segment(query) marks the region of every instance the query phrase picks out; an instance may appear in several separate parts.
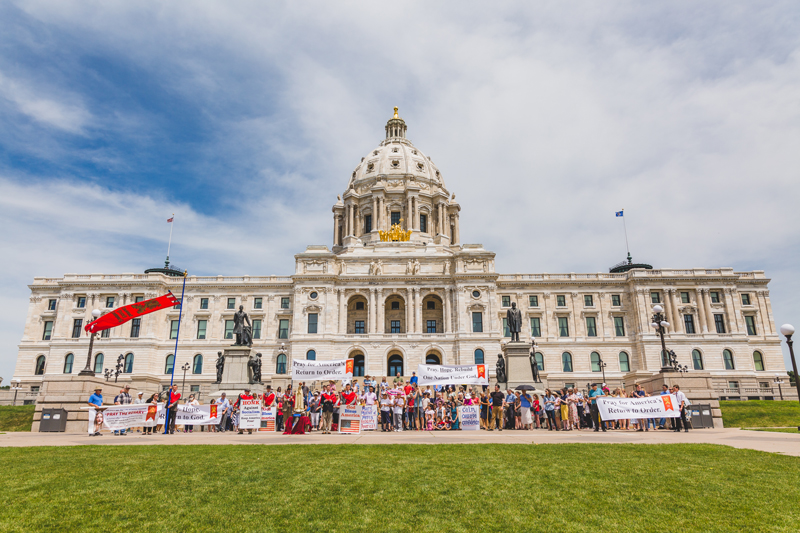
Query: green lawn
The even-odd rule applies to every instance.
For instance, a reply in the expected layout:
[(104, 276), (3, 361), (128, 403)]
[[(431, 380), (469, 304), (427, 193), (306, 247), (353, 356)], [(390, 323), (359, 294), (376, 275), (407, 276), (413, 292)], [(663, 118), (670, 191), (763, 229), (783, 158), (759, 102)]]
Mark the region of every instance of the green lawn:
[(719, 401), (723, 417), (724, 427), (738, 427), (742, 428), (761, 427), (792, 427), (797, 428), (800, 424), (800, 403), (795, 401), (747, 400), (749, 401)]
[(779, 428), (744, 428), (746, 429), (756, 431), (778, 432), (789, 433), (800, 434), (800, 432), (797, 427), (781, 427)]
[[(623, 444), (489, 445), (303, 445), (269, 446), (244, 445), (0, 448), (0, 529), (4, 531), (272, 531), (357, 532), (568, 531), (682, 531), (725, 532), (796, 531), (800, 518), (800, 458), (710, 445), (634, 445)], [(777, 488), (764, 500), (765, 487)]]
[(27, 405), (23, 406), (0, 406), (0, 431), (6, 432), (15, 431), (30, 431), (32, 425), (35, 405)]

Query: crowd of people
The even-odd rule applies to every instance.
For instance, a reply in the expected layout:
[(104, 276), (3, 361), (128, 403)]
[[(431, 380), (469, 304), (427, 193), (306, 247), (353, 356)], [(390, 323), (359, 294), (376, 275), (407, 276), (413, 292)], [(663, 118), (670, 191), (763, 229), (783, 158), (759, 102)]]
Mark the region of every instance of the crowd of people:
[[(343, 384), (331, 381), (311, 387), (300, 381), (294, 390), (290, 384), (285, 391), (280, 387), (274, 390), (269, 385), (263, 394), (256, 397), (247, 389), (232, 402), (225, 393), (210, 402), (217, 405), (219, 424), (205, 427), (205, 431), (218, 432), (234, 431), (240, 434), (253, 431), (239, 428), (240, 405), (243, 400), (260, 399), (262, 407), (276, 407), (276, 431), (284, 431), (293, 418), (303, 414), (309, 420), (307, 429), (327, 434), (337, 430), (339, 409), (343, 406), (365, 406), (377, 409), (381, 432), (418, 431), (448, 431), (461, 429), (460, 406), (476, 406), (480, 414), (480, 428), (488, 431), (519, 430), (578, 431), (582, 430), (605, 431), (613, 430), (628, 431), (689, 430), (690, 423), (687, 417), (689, 401), (678, 385), (662, 386), (661, 395), (675, 394), (681, 414), (680, 418), (649, 418), (601, 421), (596, 398), (603, 396), (618, 398), (650, 396), (638, 383), (631, 391), (621, 387), (611, 391), (603, 384), (593, 383), (585, 390), (569, 387), (542, 391), (501, 389), (500, 384), (492, 388), (485, 386), (419, 386), (416, 374), (406, 381), (396, 378), (390, 384), (385, 376), (379, 382), (369, 376)], [(127, 384), (114, 399), (116, 406), (132, 403), (169, 404), (168, 433), (175, 434), (175, 408), (182, 398), (175, 385), (167, 394), (152, 394), (146, 399), (141, 391), (132, 402)], [(163, 433), (163, 426), (135, 429), (146, 434)], [(89, 401), (90, 405), (102, 405), (102, 395), (97, 399), (97, 390)], [(198, 401), (192, 393), (184, 402), (198, 406)], [(193, 432), (193, 426), (188, 425), (176, 431)], [(123, 436), (127, 431), (121, 430), (113, 433)]]

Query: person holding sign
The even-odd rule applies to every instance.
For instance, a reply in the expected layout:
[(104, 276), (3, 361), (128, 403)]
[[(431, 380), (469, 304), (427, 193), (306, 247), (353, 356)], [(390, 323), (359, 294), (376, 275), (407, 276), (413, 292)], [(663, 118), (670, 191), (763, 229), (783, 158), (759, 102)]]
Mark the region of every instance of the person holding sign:
[(598, 397), (605, 396), (604, 392), (598, 388), (597, 383), (593, 383), (590, 391), (589, 392), (589, 397), (591, 400), (591, 410), (592, 420), (594, 424), (594, 431), (597, 432), (601, 427), (603, 432), (607, 432), (606, 431), (605, 425), (600, 421), (599, 412), (596, 399)]
[[(250, 400), (254, 399), (250, 392), (249, 388), (245, 388), (243, 393), (239, 395), (234, 406), (235, 408), (240, 409), (241, 407), (241, 402), (244, 400)], [(238, 434), (243, 434), (243, 429), (240, 428), (238, 431)], [(252, 434), (252, 429), (248, 429), (248, 434)]]
[(334, 406), (336, 399), (336, 395), (329, 390), (329, 386), (326, 384), (323, 388), (322, 399), (322, 434), (331, 434), (331, 429)]

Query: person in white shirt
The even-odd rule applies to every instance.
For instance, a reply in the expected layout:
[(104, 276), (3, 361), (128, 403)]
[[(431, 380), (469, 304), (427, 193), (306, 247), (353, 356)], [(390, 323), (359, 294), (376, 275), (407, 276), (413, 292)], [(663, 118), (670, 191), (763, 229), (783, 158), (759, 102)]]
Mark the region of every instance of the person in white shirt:
[(362, 402), (363, 400), (364, 405), (371, 406), (375, 404), (377, 399), (375, 392), (374, 387), (370, 386), (368, 391), (361, 395)]
[(403, 411), (405, 403), (405, 399), (403, 395), (397, 394), (395, 397), (393, 404), (394, 422), (394, 431), (403, 431)]
[(680, 432), (682, 423), (685, 432), (689, 432), (689, 425), (686, 416), (686, 408), (689, 404), (688, 399), (685, 394), (680, 389), (679, 385), (673, 385), (672, 392), (675, 396), (680, 409), (680, 418), (675, 420), (676, 427), (673, 431)]
[(392, 416), (392, 400), (389, 399), (386, 392), (381, 392), (380, 406), (381, 414), (381, 419), (382, 431), (390, 431), (391, 422)]

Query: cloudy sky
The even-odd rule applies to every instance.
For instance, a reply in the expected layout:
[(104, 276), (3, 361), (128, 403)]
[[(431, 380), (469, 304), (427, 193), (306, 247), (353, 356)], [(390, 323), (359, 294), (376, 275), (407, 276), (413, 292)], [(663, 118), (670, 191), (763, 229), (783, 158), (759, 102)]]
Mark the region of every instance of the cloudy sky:
[(625, 209), (633, 258), (661, 267), (722, 267), (767, 271), (776, 321), (800, 323), (798, 268), (800, 238), (800, 9), (795, 2), (502, 2), (406, 2), (82, 2), (33, 0), (0, 2), (0, 242), (5, 258), (0, 271), (0, 375), (10, 380), (26, 314), (31, 278), (81, 272), (138, 272), (164, 261), (170, 213), (176, 213), (171, 259), (194, 274), (291, 274), (294, 254), (311, 244), (332, 244), (331, 208), (361, 157), (378, 145), (394, 105), (409, 125), (408, 137), (437, 164), (462, 207), (461, 240), (482, 243), (496, 253), (500, 272), (598, 272), (625, 258), (624, 235), (614, 210)]

